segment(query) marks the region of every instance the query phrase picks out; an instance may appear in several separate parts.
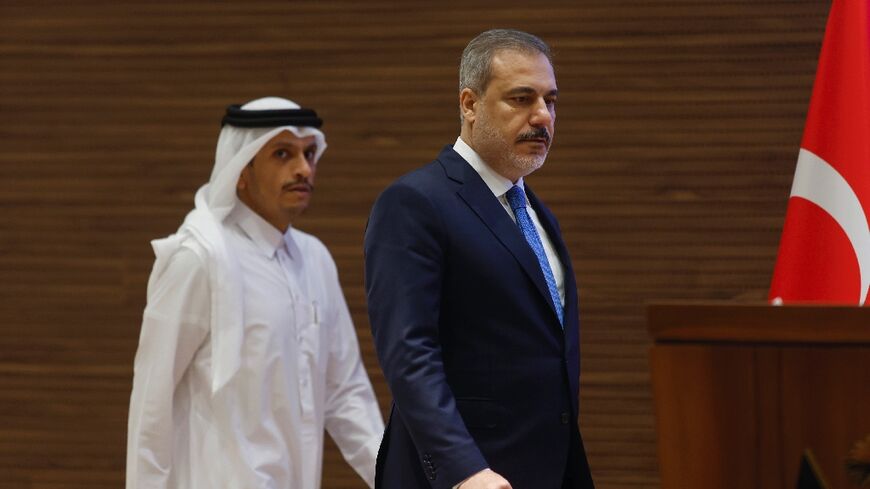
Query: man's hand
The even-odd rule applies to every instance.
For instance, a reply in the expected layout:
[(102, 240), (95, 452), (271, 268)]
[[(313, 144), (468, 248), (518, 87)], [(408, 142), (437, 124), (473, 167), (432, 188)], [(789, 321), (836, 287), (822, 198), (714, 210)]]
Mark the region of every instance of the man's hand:
[(488, 468), (479, 472), (467, 479), (456, 488), (458, 489), (512, 489), (512, 487), (508, 481), (490, 469)]

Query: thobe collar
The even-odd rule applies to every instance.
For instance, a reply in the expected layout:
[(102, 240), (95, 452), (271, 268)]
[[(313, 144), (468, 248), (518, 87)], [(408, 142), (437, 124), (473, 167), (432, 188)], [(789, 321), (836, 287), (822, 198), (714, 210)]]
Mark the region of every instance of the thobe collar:
[(460, 137), (458, 137), (453, 147), (454, 151), (467, 161), (472, 168), (476, 171), (496, 198), (502, 198), (513, 185), (518, 185), (524, 192), (524, 184), (521, 176), (515, 184), (509, 179), (499, 174), (491, 167)]
[(300, 254), (292, 237), (292, 226), (288, 226), (286, 232), (282, 233), (262, 217), (239, 200), (232, 213), (232, 218), (244, 233), (266, 257), (273, 259), (281, 246), (285, 247), (287, 252), (291, 259), (298, 258)]

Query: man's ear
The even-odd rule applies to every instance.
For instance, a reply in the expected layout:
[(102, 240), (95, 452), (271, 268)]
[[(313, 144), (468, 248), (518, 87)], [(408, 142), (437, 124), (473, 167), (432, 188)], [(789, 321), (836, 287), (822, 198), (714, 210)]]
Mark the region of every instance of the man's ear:
[(478, 101), (478, 95), (470, 88), (466, 87), (461, 91), (459, 96), (460, 110), (465, 121), (474, 123), (476, 114), (476, 105)]
[(239, 178), (237, 182), (237, 192), (247, 189), (249, 173), (251, 168), (250, 164), (244, 168), (240, 174)]

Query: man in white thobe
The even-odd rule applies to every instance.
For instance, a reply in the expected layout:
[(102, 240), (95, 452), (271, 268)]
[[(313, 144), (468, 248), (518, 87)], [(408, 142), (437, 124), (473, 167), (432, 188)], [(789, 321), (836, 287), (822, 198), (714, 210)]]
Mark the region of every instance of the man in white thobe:
[(381, 413), (361, 361), (356, 335), (338, 280), (336, 266), (325, 246), (317, 238), (293, 228), (291, 223), (308, 206), (318, 161), (326, 146), (317, 114), (288, 100), (270, 97), (227, 108), (217, 147), (215, 165), (209, 182), (197, 191), (195, 205), (176, 234), (153, 242), (156, 258), (148, 286), (148, 296), (135, 363), (128, 427), (127, 489), (316, 489), (320, 487), (324, 429), (329, 432), (349, 464), (373, 487), (375, 460), (383, 428)]

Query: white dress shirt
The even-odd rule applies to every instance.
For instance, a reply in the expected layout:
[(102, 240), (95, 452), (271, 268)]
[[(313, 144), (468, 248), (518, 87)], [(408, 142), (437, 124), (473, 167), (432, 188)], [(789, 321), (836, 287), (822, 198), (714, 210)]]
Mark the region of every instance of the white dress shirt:
[(244, 318), (240, 368), (224, 387), (212, 394), (212, 346), (209, 327), (212, 305), (204, 248), (192, 239), (185, 242), (155, 284), (155, 289), (145, 311), (135, 365), (128, 434), (127, 488), (216, 489), (316, 489), (320, 487), (324, 427), (329, 432), (350, 465), (373, 487), (376, 454), (384, 428), (382, 418), (370, 383), (361, 362), (356, 336), (331, 256), (319, 239), (291, 228), (283, 234), (240, 202), (224, 222), (223, 229), (227, 250), (239, 259), (244, 291)]
[[(514, 185), (519, 186), (525, 194), (524, 184), (522, 176), (515, 184), (494, 170), (463, 140), (459, 137), (453, 147), (456, 152), (467, 161), (472, 168), (479, 174), (487, 186), (502, 205), (512, 220), (516, 223), (516, 218), (512, 209), (506, 198), (507, 191)], [(534, 209), (527, 202), (526, 208), (542, 241), (543, 247), (557, 286), (563, 308), (565, 303), (564, 270), (550, 238), (542, 226)]]

